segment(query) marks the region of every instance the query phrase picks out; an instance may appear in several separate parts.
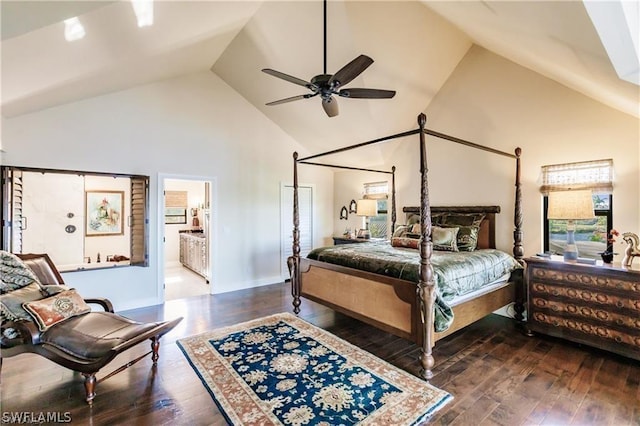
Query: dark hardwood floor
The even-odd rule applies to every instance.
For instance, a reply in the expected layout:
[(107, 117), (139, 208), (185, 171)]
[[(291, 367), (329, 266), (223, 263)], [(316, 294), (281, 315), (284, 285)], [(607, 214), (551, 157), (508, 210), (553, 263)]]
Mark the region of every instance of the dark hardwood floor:
[[(434, 353), (437, 364), (432, 384), (449, 392), (456, 398), (429, 420), (434, 424), (483, 425), (640, 425), (640, 362), (549, 337), (527, 337), (520, 333), (512, 320), (496, 315), (491, 315), (437, 343)], [(73, 425), (226, 425), (215, 404), (175, 343), (176, 339), (269, 314), (291, 310), (291, 298), (288, 284), (278, 284), (238, 292), (171, 301), (161, 305), (122, 313), (137, 320), (150, 321), (183, 316), (185, 320), (162, 339), (158, 367), (153, 369), (149, 358), (99, 384), (94, 404), (90, 408), (84, 401), (83, 377), (38, 356), (29, 354), (5, 359), (2, 367), (1, 408), (3, 425), (13, 412), (59, 413), (60, 419), (71, 418)], [(399, 367), (417, 375), (419, 349), (415, 345), (303, 299), (301, 317), (386, 360)], [(109, 367), (123, 363), (148, 349), (148, 345), (140, 345), (121, 356), (105, 369), (103, 375), (111, 371)]]

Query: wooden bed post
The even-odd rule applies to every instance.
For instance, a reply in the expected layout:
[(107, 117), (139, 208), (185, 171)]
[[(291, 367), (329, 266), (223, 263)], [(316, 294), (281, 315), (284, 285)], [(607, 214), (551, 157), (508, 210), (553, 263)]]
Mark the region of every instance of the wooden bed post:
[(299, 315), (301, 302), (300, 297), (300, 242), (299, 219), (298, 185), (297, 161), (298, 157), (298, 152), (293, 152), (293, 173), (294, 171), (293, 180), (293, 236), (292, 255), (287, 259), (287, 263), (291, 278), (291, 285), (293, 300), (294, 313)]
[(522, 228), (523, 218), (522, 220), (521, 187), (521, 166), (520, 164), (521, 148), (515, 148), (516, 162), (515, 195), (515, 200), (514, 223), (515, 228), (514, 233), (514, 242), (513, 253), (514, 257), (519, 263), (523, 264), (524, 252), (522, 244), (523, 233)]
[[(520, 264), (524, 266), (524, 251), (522, 243), (523, 238), (522, 223), (523, 225), (522, 208), (521, 179), (521, 147), (515, 148), (516, 164), (515, 189), (514, 229), (514, 240), (513, 253), (514, 257)], [(524, 320), (525, 302), (525, 294), (524, 279), (521, 279), (521, 285), (516, 287), (516, 298), (514, 306), (515, 315), (514, 316), (517, 321), (521, 322)]]
[(433, 377), (432, 367), (436, 364), (431, 352), (434, 345), (435, 300), (436, 296), (433, 267), (431, 263), (432, 248), (431, 235), (431, 220), (428, 190), (428, 172), (424, 129), (426, 122), (426, 115), (422, 112), (418, 117), (418, 122), (420, 129), (420, 162), (421, 184), (421, 204), (420, 209), (421, 227), (419, 282), (417, 288), (417, 295), (421, 312), (422, 339), (422, 348), (420, 360), (422, 369), (421, 374), (427, 381)]
[(395, 231), (396, 222), (397, 220), (396, 211), (395, 178), (395, 173), (396, 167), (392, 165), (392, 179), (391, 202), (391, 211), (392, 209), (391, 218), (391, 222), (392, 220), (391, 227), (391, 235), (389, 235), (389, 239), (393, 236), (393, 232)]

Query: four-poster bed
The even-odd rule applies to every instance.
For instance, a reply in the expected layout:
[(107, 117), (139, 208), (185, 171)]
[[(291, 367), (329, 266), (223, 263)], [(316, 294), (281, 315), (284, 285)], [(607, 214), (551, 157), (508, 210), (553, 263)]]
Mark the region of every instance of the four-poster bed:
[[(435, 341), (481, 318), (514, 301), (516, 320), (522, 320), (524, 294), (521, 265), (524, 255), (522, 245), (522, 220), (520, 178), (520, 148), (516, 149), (514, 155), (430, 130), (425, 128), (426, 116), (420, 113), (417, 129), (299, 159), (297, 153), (293, 154), (294, 163), (293, 234), (293, 255), (287, 259), (291, 277), (294, 313), (299, 314), (302, 296), (416, 343), (423, 349), (420, 359), (423, 377), (428, 380), (433, 376), (432, 369), (435, 363), (431, 352)], [(364, 169), (314, 162), (308, 160), (415, 134), (419, 135), (420, 149), (421, 196), (420, 207), (404, 207), (404, 212), (419, 223), (419, 262), (415, 277), (410, 279), (400, 276), (389, 276), (352, 267), (301, 257), (298, 200), (298, 163), (371, 172), (388, 173), (392, 175), (391, 206), (392, 231), (396, 228), (395, 167), (389, 171)], [(479, 224), (478, 249), (495, 249), (495, 214), (500, 212), (499, 206), (473, 206), (433, 207), (429, 203), (427, 158), (425, 139), (426, 134), (446, 140), (511, 158), (516, 159), (513, 258), (518, 262), (512, 262), (517, 266), (507, 279), (471, 293), (450, 303), (455, 318), (449, 328), (438, 333), (434, 330), (436, 307), (442, 305), (441, 297), (436, 298), (436, 280), (443, 281), (434, 275), (432, 232), (432, 213), (479, 214), (482, 218)], [(350, 246), (368, 246), (373, 243), (367, 243)], [(436, 254), (435, 259), (443, 256)]]

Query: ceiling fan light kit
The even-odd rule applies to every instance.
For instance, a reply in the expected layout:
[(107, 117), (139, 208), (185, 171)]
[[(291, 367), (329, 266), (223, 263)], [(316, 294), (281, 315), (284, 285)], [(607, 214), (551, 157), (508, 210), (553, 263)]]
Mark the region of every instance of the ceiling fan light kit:
[(326, 8), (327, 0), (324, 0), (324, 73), (314, 76), (309, 82), (301, 79), (269, 68), (261, 69), (267, 74), (304, 87), (310, 90), (310, 94), (299, 95), (267, 103), (266, 105), (270, 106), (313, 97), (319, 95), (322, 100), (322, 105), (325, 112), (329, 117), (337, 116), (339, 112), (337, 101), (333, 95), (348, 98), (375, 99), (386, 99), (394, 97), (396, 91), (378, 89), (356, 88), (342, 89), (341, 87), (346, 85), (358, 76), (374, 62), (370, 57), (361, 54), (334, 74), (328, 74), (326, 70), (327, 57), (326, 40)]

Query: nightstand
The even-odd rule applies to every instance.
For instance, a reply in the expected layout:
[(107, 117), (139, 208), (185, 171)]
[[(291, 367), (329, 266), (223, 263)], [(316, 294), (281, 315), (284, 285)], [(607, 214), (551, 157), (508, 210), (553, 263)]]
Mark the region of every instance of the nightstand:
[(557, 337), (588, 345), (640, 360), (640, 267), (623, 268), (619, 265), (589, 265), (552, 260), (535, 257), (526, 258), (526, 283), (528, 295), (527, 327), (532, 331)]

